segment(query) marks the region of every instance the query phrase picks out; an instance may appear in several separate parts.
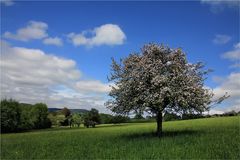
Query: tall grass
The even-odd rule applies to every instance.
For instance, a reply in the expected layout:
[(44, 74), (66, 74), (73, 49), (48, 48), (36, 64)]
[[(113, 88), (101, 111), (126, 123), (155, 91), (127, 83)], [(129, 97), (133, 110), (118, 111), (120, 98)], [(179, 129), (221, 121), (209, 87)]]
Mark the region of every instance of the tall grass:
[(164, 134), (162, 138), (158, 138), (154, 134), (156, 127), (156, 123), (135, 123), (115, 125), (103, 125), (96, 128), (91, 128), (55, 129), (13, 134), (1, 134), (1, 159), (86, 159), (169, 159), (240, 159), (240, 116), (236, 117), (207, 118), (203, 119), (189, 120), (169, 122), (164, 122), (163, 125)]

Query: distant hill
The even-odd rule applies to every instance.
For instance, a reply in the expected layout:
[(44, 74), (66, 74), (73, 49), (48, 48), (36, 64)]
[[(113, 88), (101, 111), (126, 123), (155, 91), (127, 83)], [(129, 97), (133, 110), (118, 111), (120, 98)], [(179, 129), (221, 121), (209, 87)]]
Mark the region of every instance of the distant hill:
[(89, 110), (83, 109), (70, 109), (71, 113), (85, 113), (89, 112)]
[[(89, 110), (83, 109), (68, 109), (72, 112), (70, 113), (84, 113), (89, 112)], [(48, 108), (49, 113), (50, 112), (54, 112), (59, 111), (62, 109), (58, 108)]]
[(34, 106), (32, 104), (24, 103), (19, 103), (20, 107), (23, 106)]
[(55, 112), (60, 110), (62, 109), (56, 108), (48, 108), (48, 111), (51, 112)]

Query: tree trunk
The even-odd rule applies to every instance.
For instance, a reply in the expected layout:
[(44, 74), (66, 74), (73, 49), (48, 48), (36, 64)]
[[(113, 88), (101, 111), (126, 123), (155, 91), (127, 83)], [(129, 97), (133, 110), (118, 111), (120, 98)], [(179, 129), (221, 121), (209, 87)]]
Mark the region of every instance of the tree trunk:
[(157, 118), (156, 116), (157, 122), (157, 136), (160, 137), (162, 136), (162, 113), (160, 110), (157, 114)]

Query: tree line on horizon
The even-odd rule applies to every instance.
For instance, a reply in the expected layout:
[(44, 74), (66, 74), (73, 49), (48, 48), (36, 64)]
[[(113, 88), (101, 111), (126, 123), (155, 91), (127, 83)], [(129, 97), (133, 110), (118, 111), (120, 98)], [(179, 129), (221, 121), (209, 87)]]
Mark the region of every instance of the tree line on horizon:
[[(97, 109), (92, 108), (92, 109), (84, 113), (71, 113), (71, 110), (65, 107), (61, 110), (49, 112), (46, 104), (42, 103), (38, 103), (33, 105), (32, 104), (20, 103), (12, 99), (5, 99), (1, 101), (1, 133), (15, 132), (19, 132), (24, 131), (35, 129), (42, 129), (46, 128), (66, 126), (73, 127), (80, 127), (81, 124), (88, 128), (93, 126), (93, 129), (96, 125), (103, 124), (113, 124), (124, 123), (153, 122), (156, 117), (149, 115), (145, 117), (140, 113), (136, 113), (132, 119), (128, 116), (116, 115), (112, 115), (104, 113), (100, 113)], [(224, 116), (233, 116), (240, 115), (240, 112), (230, 111), (220, 115), (218, 114), (213, 115), (193, 114), (187, 114), (179, 115), (175, 113), (165, 112), (163, 117), (163, 121), (167, 121), (182, 120), (213, 117)]]
[(97, 109), (93, 108), (89, 111), (85, 113), (72, 113), (69, 109), (65, 107), (58, 111), (53, 112), (49, 112), (46, 104), (42, 103), (37, 103), (33, 105), (25, 103), (20, 103), (15, 100), (11, 99), (4, 99), (0, 101), (1, 111), (1, 133), (18, 132), (35, 129), (41, 129), (53, 127), (69, 126), (70, 127), (80, 127), (81, 124), (88, 128), (90, 127), (94, 127), (99, 124), (122, 123), (129, 121), (129, 117), (118, 115), (112, 115), (108, 114), (100, 113)]

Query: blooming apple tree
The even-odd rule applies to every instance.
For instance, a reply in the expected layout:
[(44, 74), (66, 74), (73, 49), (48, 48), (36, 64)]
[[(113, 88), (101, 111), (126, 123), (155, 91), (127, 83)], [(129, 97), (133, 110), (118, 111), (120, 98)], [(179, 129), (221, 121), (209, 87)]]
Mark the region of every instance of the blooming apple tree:
[(210, 70), (204, 70), (204, 64), (200, 62), (193, 64), (188, 62), (185, 53), (180, 49), (172, 49), (163, 45), (153, 44), (148, 44), (143, 47), (140, 53), (136, 53), (130, 54), (127, 58), (123, 59), (118, 64), (113, 58), (111, 67), (112, 71), (109, 80), (113, 82), (112, 88), (109, 94), (112, 98), (105, 105), (114, 112), (120, 114), (126, 114), (132, 111), (135, 111), (141, 113), (145, 111), (153, 114), (156, 116), (157, 124), (157, 133), (160, 137), (162, 133), (162, 116), (163, 112), (168, 111), (180, 113), (201, 113), (209, 109), (209, 105), (213, 95), (212, 91), (204, 87), (204, 81)]

